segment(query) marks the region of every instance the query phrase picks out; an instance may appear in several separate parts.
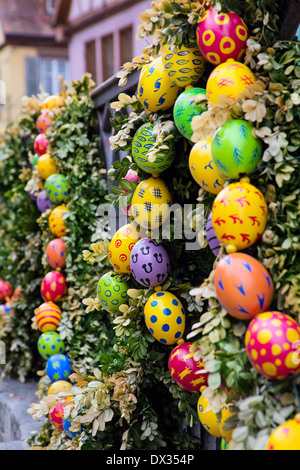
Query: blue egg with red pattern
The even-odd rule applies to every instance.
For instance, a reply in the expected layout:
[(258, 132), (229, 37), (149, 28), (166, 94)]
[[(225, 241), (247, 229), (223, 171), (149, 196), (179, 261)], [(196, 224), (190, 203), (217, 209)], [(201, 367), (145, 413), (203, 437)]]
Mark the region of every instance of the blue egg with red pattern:
[(68, 195), (69, 185), (67, 179), (64, 175), (58, 174), (53, 174), (46, 179), (45, 188), (47, 196), (53, 203), (59, 204), (65, 201)]
[(72, 370), (71, 364), (69, 359), (66, 355), (62, 354), (55, 354), (48, 359), (46, 366), (46, 372), (51, 381), (54, 382), (61, 380), (68, 381), (71, 374)]

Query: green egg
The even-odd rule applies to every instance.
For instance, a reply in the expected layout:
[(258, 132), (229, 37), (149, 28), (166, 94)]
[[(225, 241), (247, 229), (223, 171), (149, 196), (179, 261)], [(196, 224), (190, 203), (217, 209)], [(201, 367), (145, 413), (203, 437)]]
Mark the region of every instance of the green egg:
[(50, 176), (49, 176), (46, 181), (45, 186), (46, 193), (48, 198), (54, 203), (60, 204), (60, 203), (64, 202), (68, 194), (69, 185), (67, 180), (65, 176), (58, 174), (54, 174)]
[(198, 87), (190, 87), (181, 93), (177, 99), (174, 106), (173, 113), (175, 124), (180, 133), (187, 139), (190, 140), (193, 134), (193, 131), (191, 125), (193, 119), (196, 115), (200, 115), (205, 109), (199, 104), (195, 104), (194, 99), (199, 95), (206, 95), (206, 90)]
[(97, 294), (103, 309), (113, 314), (118, 314), (120, 313), (119, 309), (120, 305), (127, 303), (128, 299), (129, 299), (127, 294), (128, 286), (121, 276), (112, 271), (107, 273), (101, 277), (98, 283), (97, 290)]
[(46, 332), (41, 335), (38, 341), (38, 350), (40, 354), (43, 358), (47, 360), (52, 356), (56, 354), (61, 354), (64, 352), (65, 348), (64, 342), (61, 340), (59, 334), (56, 332)]

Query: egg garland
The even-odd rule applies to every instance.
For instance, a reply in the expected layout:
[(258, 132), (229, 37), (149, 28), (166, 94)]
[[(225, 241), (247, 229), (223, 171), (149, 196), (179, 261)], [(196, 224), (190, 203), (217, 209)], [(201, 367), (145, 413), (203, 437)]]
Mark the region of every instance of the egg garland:
[(173, 349), (169, 356), (168, 365), (169, 371), (174, 382), (186, 391), (193, 393), (200, 392), (200, 389), (208, 384), (208, 372), (199, 372), (204, 368), (204, 364), (201, 359), (197, 361), (194, 358), (195, 353), (192, 349), (193, 343), (188, 342), (180, 344)]
[(41, 294), (43, 298), (46, 302), (50, 301), (55, 303), (60, 301), (66, 294), (67, 288), (65, 276), (61, 273), (56, 271), (51, 271), (44, 277), (41, 286)]
[(164, 54), (162, 57), (164, 67), (172, 81), (178, 86), (182, 88), (183, 87), (194, 84), (202, 77), (205, 69), (205, 61), (198, 47), (194, 47), (180, 46), (177, 50), (176, 46), (165, 45)]
[(46, 179), (45, 187), (47, 196), (53, 203), (59, 204), (65, 201), (68, 195), (69, 185), (67, 178), (63, 175), (59, 174), (53, 174)]
[(8, 282), (1, 280), (0, 283), (0, 302), (5, 302), (9, 299), (10, 299), (13, 293), (13, 289), (12, 287)]
[(249, 31), (244, 21), (237, 13), (230, 11), (226, 13), (216, 11), (210, 7), (201, 17), (196, 29), (197, 42), (199, 49), (206, 60), (214, 65), (217, 65), (224, 62), (230, 58), (237, 60), (241, 60), (246, 50), (246, 43), (249, 37)]
[(265, 450), (282, 451), (291, 451), (300, 450), (300, 416), (298, 413), (293, 420), (291, 419), (281, 424), (274, 429), (269, 437)]
[(153, 148), (156, 141), (153, 135), (153, 131), (154, 127), (152, 123), (144, 123), (137, 131), (134, 136), (132, 143), (132, 154), (135, 162), (144, 172), (152, 174), (159, 174), (169, 168), (173, 162), (175, 157), (175, 150), (174, 143), (171, 141), (168, 145), (168, 149), (162, 150), (155, 154), (155, 161), (150, 161), (148, 153)]
[(49, 264), (53, 269), (61, 269), (65, 266), (66, 258), (66, 243), (63, 239), (59, 238), (53, 240), (47, 245), (46, 250), (46, 257)]
[(65, 205), (61, 205), (54, 208), (49, 217), (49, 228), (52, 234), (57, 237), (59, 238), (63, 238), (67, 233), (67, 227), (65, 219), (65, 216), (69, 213), (69, 209)]
[(221, 245), (219, 240), (216, 236), (212, 223), (212, 213), (210, 213), (206, 223), (206, 235), (209, 247), (215, 256), (215, 257), (219, 256), (221, 248)]
[(226, 182), (224, 176), (216, 165), (212, 156), (211, 148), (212, 136), (202, 141), (197, 142), (191, 149), (189, 157), (189, 169), (193, 178), (201, 188), (213, 194), (218, 194), (223, 188)]
[(170, 262), (168, 254), (165, 248), (154, 240), (149, 238), (143, 238), (136, 243), (130, 255), (130, 267), (132, 275), (138, 283), (145, 287), (157, 287), (167, 280), (170, 272)]
[(202, 88), (196, 87), (187, 87), (178, 97), (174, 105), (173, 114), (175, 124), (182, 136), (189, 140), (191, 140), (193, 133), (192, 126), (191, 128), (192, 121), (195, 116), (200, 115), (205, 111), (201, 104), (196, 104), (194, 100), (200, 95), (206, 96), (206, 90)]
[(52, 175), (56, 174), (58, 170), (56, 163), (53, 157), (51, 157), (48, 153), (44, 153), (39, 159), (37, 165), (38, 172), (41, 178), (41, 179), (46, 180)]
[(209, 408), (209, 404), (210, 404), (208, 400), (204, 398), (203, 394), (200, 394), (197, 404), (197, 411), (200, 423), (207, 432), (216, 438), (220, 438), (221, 436), (220, 428), (219, 423), (220, 421), (216, 414), (213, 410)]
[(120, 313), (119, 307), (123, 304), (126, 304), (129, 299), (127, 292), (129, 288), (127, 284), (120, 275), (116, 274), (114, 271), (110, 271), (102, 276), (98, 282), (97, 289), (97, 295), (101, 305), (103, 309), (110, 313), (115, 315)]
[(247, 329), (245, 339), (246, 352), (249, 360), (255, 370), (268, 379), (273, 381), (296, 375), (300, 372), (300, 362), (296, 344), (299, 344), (300, 338), (300, 325), (288, 315), (280, 312), (272, 311), (268, 311), (258, 315), (252, 320)]
[(134, 225), (130, 223), (120, 228), (113, 237), (110, 244), (109, 249), (109, 259), (111, 264), (116, 272), (120, 274), (127, 274), (131, 272), (130, 263), (130, 257), (132, 250), (134, 246), (141, 237), (140, 233), (140, 229)]
[(268, 208), (264, 197), (260, 190), (250, 183), (248, 177), (239, 182), (230, 184), (223, 189), (216, 197), (213, 204), (212, 213), (212, 224), (218, 239), (225, 247), (228, 253), (231, 252), (243, 250), (249, 247), (258, 241), (265, 229), (268, 215)]
[(226, 123), (216, 131), (212, 139), (211, 148), (211, 152), (214, 163), (219, 170), (226, 178), (237, 179), (243, 174), (247, 174), (256, 169), (257, 165), (261, 159), (263, 151), (263, 145), (261, 140), (254, 137), (252, 133), (254, 128), (251, 124), (244, 120), (238, 119), (234, 119)]
[(45, 212), (52, 207), (53, 203), (47, 196), (45, 189), (38, 194), (36, 202), (37, 206), (41, 213), (43, 213)]
[(36, 322), (39, 329), (43, 333), (51, 331), (56, 331), (60, 323), (62, 314), (61, 309), (57, 305), (52, 302), (45, 302), (36, 309), (35, 316)]
[(50, 357), (55, 354), (64, 353), (65, 349), (65, 347), (64, 343), (60, 338), (59, 334), (55, 332), (51, 331), (52, 332), (47, 332), (42, 334), (39, 339), (38, 342), (38, 350), (40, 354), (43, 358), (47, 360)]
[(150, 296), (145, 306), (144, 311), (145, 322), (148, 329), (155, 339), (165, 345), (172, 345), (178, 342), (184, 333), (185, 327), (185, 311), (179, 299), (174, 295), (166, 291), (159, 291)]
[(268, 271), (258, 260), (247, 254), (238, 252), (229, 254), (220, 260), (216, 267), (214, 279), (214, 283), (217, 299), (226, 311), (232, 316), (239, 319), (248, 320), (265, 311), (269, 308), (272, 302), (274, 293), (274, 287), (272, 279)]
[(37, 155), (41, 156), (45, 154), (48, 150), (49, 146), (49, 142), (46, 137), (45, 133), (41, 133), (35, 138), (34, 143), (34, 151)]
[(137, 93), (137, 97), (144, 108), (150, 112), (154, 113), (168, 109), (174, 105), (177, 96), (180, 89), (169, 76), (167, 71), (165, 70), (162, 57), (158, 57), (149, 63), (143, 66), (140, 73)]
[(63, 354), (56, 354), (52, 356), (47, 360), (46, 368), (46, 372), (48, 376), (52, 382), (60, 381), (62, 380), (67, 381), (72, 372), (71, 364), (67, 356)]

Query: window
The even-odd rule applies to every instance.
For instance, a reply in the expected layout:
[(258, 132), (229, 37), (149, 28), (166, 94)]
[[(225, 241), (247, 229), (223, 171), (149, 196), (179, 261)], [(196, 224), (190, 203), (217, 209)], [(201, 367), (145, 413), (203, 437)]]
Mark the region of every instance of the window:
[(85, 47), (86, 67), (86, 71), (91, 74), (94, 81), (97, 82), (97, 68), (96, 63), (97, 65), (96, 56), (96, 42), (97, 41), (93, 40), (86, 43)]
[(113, 34), (108, 35), (102, 38), (102, 63), (103, 77), (103, 81), (107, 80), (109, 78), (114, 75), (115, 72), (114, 67), (114, 45)]
[(68, 61), (64, 59), (43, 58), (37, 57), (26, 57), (26, 96), (37, 95), (40, 91), (40, 84), (44, 89), (46, 93), (53, 94), (58, 94), (60, 91), (59, 77), (61, 76), (69, 82), (69, 66)]
[(125, 63), (131, 61), (133, 57), (133, 30), (132, 26), (129, 27), (120, 31), (120, 66), (121, 66)]

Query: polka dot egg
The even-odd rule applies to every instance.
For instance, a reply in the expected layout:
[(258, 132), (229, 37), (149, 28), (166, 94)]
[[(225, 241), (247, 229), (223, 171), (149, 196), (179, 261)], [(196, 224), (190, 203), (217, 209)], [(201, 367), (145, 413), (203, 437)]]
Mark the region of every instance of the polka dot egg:
[(180, 87), (184, 87), (191, 84), (196, 83), (203, 74), (205, 67), (205, 61), (198, 47), (190, 47), (182, 46), (177, 50), (173, 50), (174, 46), (167, 45), (165, 48), (165, 55), (162, 57), (164, 66), (168, 73), (168, 76)]
[(50, 230), (54, 236), (61, 238), (65, 236), (67, 233), (67, 227), (65, 217), (68, 212), (69, 212), (68, 208), (64, 205), (63, 205), (56, 207), (51, 213), (49, 217), (49, 226)]
[(63, 354), (56, 354), (52, 356), (47, 360), (46, 368), (46, 372), (48, 376), (52, 382), (63, 380), (67, 381), (72, 372), (71, 364), (67, 356)]
[(116, 272), (120, 274), (131, 273), (130, 262), (130, 256), (133, 248), (138, 241), (141, 237), (139, 228), (132, 224), (128, 224), (120, 228), (113, 237), (110, 244), (109, 249), (109, 259)]
[(59, 302), (65, 295), (67, 291), (67, 288), (65, 276), (59, 272), (55, 271), (51, 271), (44, 277), (42, 282), (41, 289), (41, 294), (43, 298), (46, 302)]
[(287, 315), (276, 311), (269, 311), (260, 314), (253, 319), (248, 327), (245, 338), (246, 351), (250, 362), (259, 373), (271, 380), (278, 380), (286, 377), (290, 375), (294, 375), (300, 373), (300, 364), (299, 355), (297, 351), (297, 345), (300, 339), (300, 327), (297, 322)]
[(61, 340), (59, 334), (55, 332), (46, 332), (41, 335), (38, 341), (38, 350), (40, 354), (43, 358), (47, 360), (50, 357), (55, 354), (62, 353), (64, 352), (65, 348), (64, 342)]
[(175, 344), (183, 335), (185, 328), (185, 312), (181, 303), (177, 297), (169, 292), (161, 291), (162, 292), (157, 292), (151, 295), (146, 303), (144, 313), (146, 326), (155, 339), (156, 339), (163, 344), (170, 345)]
[(64, 240), (60, 238), (59, 238), (52, 240), (47, 246), (46, 250), (46, 254), (47, 260), (50, 266), (54, 269), (63, 268), (65, 265), (66, 248), (66, 244)]
[(67, 178), (63, 175), (59, 174), (54, 174), (47, 178), (45, 185), (47, 196), (53, 203), (59, 204), (63, 202), (66, 198), (68, 194), (68, 192), (69, 186)]
[(121, 276), (112, 271), (103, 275), (100, 279), (98, 283), (97, 290), (97, 294), (103, 309), (113, 314), (120, 314), (119, 307), (128, 301), (127, 291), (129, 287), (128, 286)]
[(38, 117), (37, 121), (36, 126), (39, 133), (45, 133), (52, 128), (52, 120), (48, 113), (43, 113)]
[(293, 420), (291, 419), (277, 426), (271, 434), (267, 443), (266, 450), (273, 450), (277, 451), (288, 450), (300, 450), (300, 416), (298, 413)]

